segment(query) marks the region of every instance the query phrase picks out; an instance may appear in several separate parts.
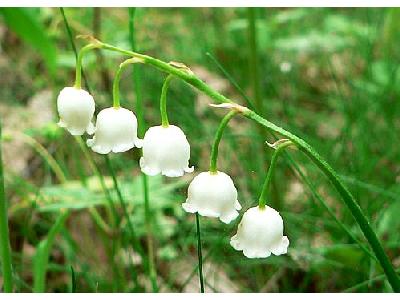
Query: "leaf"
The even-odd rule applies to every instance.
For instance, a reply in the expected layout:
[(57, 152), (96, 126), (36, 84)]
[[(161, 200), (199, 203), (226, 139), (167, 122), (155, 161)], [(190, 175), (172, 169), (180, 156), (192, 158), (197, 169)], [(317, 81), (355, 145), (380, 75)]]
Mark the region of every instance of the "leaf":
[[(104, 195), (97, 177), (88, 177), (88, 187), (83, 187), (79, 181), (69, 181), (64, 184), (48, 186), (41, 189), (41, 198), (37, 200), (38, 210), (42, 212), (55, 212), (61, 209), (84, 209), (96, 206), (102, 206), (107, 205), (107, 201)], [(172, 193), (177, 189), (187, 184), (187, 180), (183, 179), (168, 183), (162, 183), (162, 176), (155, 176), (149, 178), (150, 197), (154, 208), (166, 208), (174, 205), (176, 196)], [(118, 179), (119, 184), (124, 200), (131, 205), (143, 205), (143, 189), (140, 175), (132, 179), (126, 180)], [(105, 181), (111, 193), (113, 200), (117, 203), (115, 192), (112, 188), (112, 182), (110, 177), (104, 177)]]
[(387, 12), (385, 18), (382, 35), (381, 40), (380, 38), (381, 43), (380, 43), (382, 47), (389, 57), (392, 56), (398, 57), (399, 48), (398, 41), (400, 37), (400, 34), (398, 29), (400, 25), (400, 8), (390, 8)]
[(359, 268), (361, 264), (365, 258), (365, 255), (360, 248), (356, 245), (340, 244), (330, 246), (317, 248), (314, 252), (321, 254), (324, 258), (324, 260), (321, 260), (321, 266), (328, 262), (337, 262), (337, 263), (347, 267), (356, 269)]
[(43, 25), (39, 20), (38, 15), (33, 13), (32, 9), (22, 8), (1, 8), (0, 12), (3, 16), (6, 25), (26, 43), (30, 45), (37, 50), (42, 57), (50, 74), (54, 75), (56, 68), (56, 48), (54, 44), (46, 33), (46, 30)]
[(384, 236), (388, 243), (398, 243), (398, 233), (400, 229), (400, 220), (399, 216), (400, 206), (400, 201), (397, 200), (390, 204), (384, 211), (382, 215), (379, 220), (377, 231), (380, 236)]
[(33, 291), (37, 293), (41, 293), (45, 292), (45, 280), (50, 252), (55, 240), (56, 235), (59, 233), (63, 226), (70, 213), (68, 210), (59, 215), (53, 226), (50, 230), (47, 238), (41, 241), (38, 246), (35, 254), (33, 260), (33, 278), (34, 284)]

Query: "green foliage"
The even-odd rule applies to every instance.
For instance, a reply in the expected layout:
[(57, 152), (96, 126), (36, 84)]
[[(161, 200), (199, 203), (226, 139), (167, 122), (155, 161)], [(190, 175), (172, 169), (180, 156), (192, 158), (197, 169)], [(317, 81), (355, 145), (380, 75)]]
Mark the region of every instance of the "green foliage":
[(51, 76), (54, 76), (56, 69), (56, 48), (52, 40), (48, 35), (46, 30), (40, 19), (40, 10), (36, 10), (23, 8), (1, 8), (0, 13), (3, 17), (6, 24), (12, 30), (27, 44), (39, 52), (45, 62)]
[[(296, 8), (291, 9), (259, 8), (255, 22), (260, 83), (266, 118), (305, 138), (338, 172), (369, 219), (391, 260), (397, 262), (399, 255), (399, 229), (398, 141), (400, 106), (398, 9), (324, 9)], [(9, 168), (10, 162), (6, 162), (5, 180), (11, 226), (15, 287), (17, 291), (71, 291), (73, 286), (76, 292), (151, 291), (147, 267), (146, 223), (144, 218), (143, 185), (137, 165), (139, 151), (110, 156), (137, 238), (131, 236), (107, 166), (101, 156), (90, 153), (101, 174), (121, 220), (120, 228), (111, 222), (106, 192), (87, 158), (72, 138), (52, 122), (32, 127), (25, 133), (36, 141), (22, 174), (14, 174)], [(313, 165), (296, 151), (289, 151), (290, 157), (283, 156), (278, 162), (267, 201), (281, 212), (290, 244), (288, 255), (251, 261), (229, 247), (229, 239), (235, 232), (239, 218), (227, 226), (207, 217), (201, 219), (204, 270), (206, 291), (287, 292), (359, 291), (387, 292), (391, 290), (378, 264), (368, 256), (368, 244), (346, 209), (337, 201), (340, 197)], [(140, 9), (136, 10), (134, 46), (141, 52), (168, 61), (184, 62), (200, 77), (237, 102), (248, 105), (245, 98), (252, 100), (252, 78), (249, 74), (247, 9), (237, 8), (213, 9)], [(2, 36), (0, 56), (6, 58), (18, 49), (21, 64), (36, 58), (35, 50), (53, 73), (56, 85), (49, 87), (49, 76), (34, 64), (28, 69), (11, 66), (12, 72), (6, 71), (12, 82), (22, 82), (18, 88), (2, 77), (0, 81), (0, 93), (7, 92), (4, 102), (12, 108), (3, 114), (7, 118), (18, 108), (27, 108), (20, 100), (21, 88), (30, 87), (35, 91), (53, 88), (54, 98), (62, 87), (73, 83), (75, 59), (58, 9), (0, 9), (8, 34)], [(181, 210), (191, 176), (179, 180), (148, 176), (156, 271), (161, 291), (198, 291), (195, 218)], [(230, 123), (221, 140), (218, 166), (233, 177), (244, 210), (256, 204), (272, 152), (264, 143), (276, 141), (274, 137), (239, 117)], [(198, 94), (184, 83), (173, 81), (168, 92), (169, 123), (181, 126), (191, 145), (191, 162), (199, 172), (208, 168), (211, 143), (223, 114), (206, 106), (211, 100)], [(165, 75), (146, 66), (134, 66), (135, 82), (129, 67), (121, 78), (121, 103), (131, 109), (150, 126), (160, 124), (159, 103), (161, 88)], [(123, 58), (111, 52), (93, 53), (84, 58), (83, 67), (96, 101), (96, 111), (111, 105), (110, 84), (116, 68)], [(129, 50), (128, 9), (101, 9), (97, 38)], [(66, 13), (73, 35), (96, 33), (94, 9), (67, 8)], [(11, 164), (16, 164), (28, 146), (22, 149), (12, 143), (19, 139), (8, 118), (2, 147), (14, 146)], [(55, 235), (53, 229), (65, 209), (71, 210), (70, 221), (60, 226)], [(25, 80), (23, 72), (30, 73), (33, 82)], [(14, 44), (14, 34), (24, 42)], [(78, 49), (85, 43), (74, 39)], [(96, 219), (92, 213), (95, 208), (100, 219)], [(136, 248), (137, 243), (143, 248), (144, 254)], [(136, 102), (139, 89), (142, 101)], [(12, 42), (10, 49), (3, 42)]]
[(45, 286), (46, 274), (50, 252), (53, 245), (55, 241), (56, 236), (62, 229), (66, 220), (70, 214), (68, 211), (63, 211), (59, 216), (50, 230), (46, 238), (39, 243), (37, 247), (35, 255), (33, 259), (33, 277), (34, 279), (33, 292), (40, 293), (45, 292)]

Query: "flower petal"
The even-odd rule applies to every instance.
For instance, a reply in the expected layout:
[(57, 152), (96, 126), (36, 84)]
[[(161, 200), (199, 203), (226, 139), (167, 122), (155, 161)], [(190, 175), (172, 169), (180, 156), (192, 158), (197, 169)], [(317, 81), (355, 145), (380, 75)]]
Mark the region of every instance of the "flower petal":
[(202, 216), (219, 218), (224, 223), (228, 224), (238, 216), (238, 212), (236, 210), (241, 207), (237, 200), (237, 191), (231, 178), (226, 174), (222, 172), (213, 173), (207, 172), (202, 172), (196, 176), (190, 184), (188, 190), (188, 196), (186, 200), (186, 204), (190, 205), (193, 209), (187, 212), (197, 212)]
[(133, 112), (121, 107), (117, 108), (111, 107), (101, 110), (97, 117), (95, 130), (89, 127), (88, 133), (93, 131), (95, 134), (93, 139), (87, 142), (88, 146), (94, 151), (101, 154), (106, 154), (112, 151), (115, 153), (125, 152), (135, 147), (135, 143), (140, 144), (140, 141), (137, 136), (137, 120)]
[(261, 208), (257, 206), (249, 209), (245, 212), (239, 225), (236, 235), (233, 236), (230, 243), (234, 249), (241, 251), (241, 249), (246, 257), (253, 258), (264, 258), (270, 256), (272, 252), (275, 255), (279, 255), (287, 253), (287, 249), (289, 245), (289, 241), (287, 237), (283, 235), (283, 222), (282, 218), (277, 211), (268, 206)]
[(161, 174), (170, 177), (176, 177), (183, 176), (185, 172), (191, 172), (195, 169), (189, 168), (190, 146), (183, 131), (178, 126), (170, 125), (166, 127), (162, 126), (158, 126), (150, 127), (146, 132), (142, 144), (143, 159), (147, 162), (142, 169), (143, 172), (148, 173), (145, 168), (151, 166), (151, 168), (160, 170), (157, 174), (161, 172)]
[(279, 255), (286, 254), (289, 245), (289, 241), (287, 237), (288, 236), (283, 236), (281, 242), (276, 245), (270, 249), (273, 254), (275, 255)]

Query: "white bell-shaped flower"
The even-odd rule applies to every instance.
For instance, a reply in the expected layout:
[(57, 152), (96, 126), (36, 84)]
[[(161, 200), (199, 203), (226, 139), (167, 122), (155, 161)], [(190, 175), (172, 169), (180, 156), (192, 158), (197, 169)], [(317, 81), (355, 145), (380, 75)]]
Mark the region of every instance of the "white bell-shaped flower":
[(57, 107), (60, 118), (58, 125), (61, 127), (65, 128), (73, 135), (81, 135), (85, 133), (85, 131), (89, 134), (94, 134), (94, 127), (91, 121), (95, 110), (95, 103), (93, 98), (87, 91), (73, 87), (65, 87), (60, 92), (57, 99)]
[(115, 153), (128, 151), (135, 146), (140, 148), (142, 144), (142, 140), (137, 137), (137, 121), (136, 117), (132, 111), (121, 107), (115, 108), (115, 106), (101, 110), (97, 117), (95, 130), (95, 134), (92, 139), (87, 140), (87, 144), (94, 151), (101, 154), (106, 154), (113, 151)]
[(210, 217), (218, 217), (223, 223), (229, 223), (238, 216), (237, 210), (241, 210), (241, 206), (237, 198), (237, 191), (230, 176), (222, 172), (216, 172), (218, 173), (204, 172), (197, 175), (190, 184), (188, 190), (188, 196), (185, 203), (182, 204), (183, 209), (187, 212), (192, 213), (198, 212), (200, 215)]
[(249, 209), (245, 212), (241, 221), (238, 227), (237, 233), (231, 239), (230, 243), (233, 248), (239, 251), (243, 251), (244, 255), (249, 258), (264, 258), (268, 257), (272, 254), (277, 255), (286, 254), (289, 243), (287, 236), (283, 236), (283, 219), (277, 211), (270, 207), (266, 206), (263, 209), (258, 206)]
[(190, 146), (184, 133), (179, 127), (172, 125), (165, 126), (167, 127), (159, 126), (150, 127), (145, 134), (143, 141), (143, 156), (140, 160), (140, 166), (142, 171), (149, 176), (160, 174), (170, 177), (178, 177), (184, 175), (184, 172), (193, 172), (194, 168), (189, 166), (190, 150)]

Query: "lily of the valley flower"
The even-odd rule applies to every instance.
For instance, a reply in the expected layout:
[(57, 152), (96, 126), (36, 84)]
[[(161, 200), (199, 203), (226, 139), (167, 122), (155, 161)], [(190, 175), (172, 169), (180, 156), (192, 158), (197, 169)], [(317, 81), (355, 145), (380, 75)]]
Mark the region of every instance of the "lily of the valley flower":
[(170, 177), (177, 177), (181, 176), (186, 172), (193, 172), (194, 168), (189, 166), (190, 150), (190, 146), (184, 133), (179, 127), (172, 125), (166, 126), (156, 126), (149, 128), (145, 134), (143, 141), (143, 156), (140, 160), (140, 166), (142, 171), (146, 174), (152, 176), (160, 174)]
[(89, 134), (94, 134), (94, 127), (91, 121), (95, 110), (95, 103), (93, 97), (85, 90), (73, 87), (64, 87), (59, 94), (57, 100), (57, 107), (60, 118), (58, 125), (61, 127), (65, 128), (73, 135), (81, 135), (85, 133), (85, 131)]
[(238, 216), (237, 210), (241, 210), (241, 206), (237, 198), (237, 191), (230, 176), (222, 172), (218, 172), (214, 173), (208, 172), (203, 172), (196, 176), (190, 184), (188, 190), (188, 196), (185, 203), (181, 204), (184, 210), (190, 213), (198, 212), (200, 215), (210, 217), (218, 217), (223, 223), (229, 223)]
[(266, 205), (263, 209), (258, 206), (251, 208), (245, 212), (241, 221), (238, 227), (237, 233), (231, 239), (230, 243), (235, 250), (242, 251), (245, 256), (249, 258), (264, 258), (268, 257), (272, 254), (277, 255), (286, 254), (289, 243), (287, 236), (283, 236), (283, 222), (282, 218), (278, 212), (272, 208), (267, 206)]
[(101, 154), (106, 154), (110, 152), (118, 153), (127, 151), (136, 146), (136, 147), (140, 148), (142, 144), (142, 140), (137, 137), (137, 119), (133, 112), (127, 109), (120, 107), (112, 107), (101, 110), (97, 117), (94, 138), (87, 140), (87, 144), (94, 151)]

